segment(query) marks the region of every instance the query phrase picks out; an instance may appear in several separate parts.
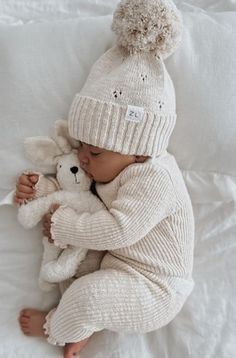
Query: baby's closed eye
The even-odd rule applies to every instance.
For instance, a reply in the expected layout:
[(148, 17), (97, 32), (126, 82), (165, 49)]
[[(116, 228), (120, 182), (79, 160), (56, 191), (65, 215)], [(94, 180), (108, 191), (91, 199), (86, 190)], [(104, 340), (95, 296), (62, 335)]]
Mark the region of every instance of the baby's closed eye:
[(93, 156), (97, 156), (101, 154), (101, 153), (90, 152), (91, 155)]

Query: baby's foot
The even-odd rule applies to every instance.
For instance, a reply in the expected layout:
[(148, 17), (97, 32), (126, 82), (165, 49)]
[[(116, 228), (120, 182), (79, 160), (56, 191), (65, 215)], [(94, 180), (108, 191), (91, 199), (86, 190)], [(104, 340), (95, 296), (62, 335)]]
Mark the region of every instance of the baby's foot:
[(46, 316), (48, 312), (36, 310), (37, 309), (23, 309), (20, 313), (20, 315), (18, 319), (22, 331), (25, 335), (30, 336), (42, 337), (46, 337), (45, 333), (44, 332), (43, 326), (46, 320)]
[(80, 352), (84, 347), (86, 345), (89, 338), (87, 338), (79, 342), (73, 343), (69, 343), (65, 345), (64, 350), (64, 358), (78, 358)]

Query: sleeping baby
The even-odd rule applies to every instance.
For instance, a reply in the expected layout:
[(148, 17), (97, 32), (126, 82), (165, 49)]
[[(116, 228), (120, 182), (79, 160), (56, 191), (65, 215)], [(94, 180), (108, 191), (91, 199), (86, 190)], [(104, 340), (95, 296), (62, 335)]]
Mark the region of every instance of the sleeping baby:
[[(167, 151), (168, 143), (176, 121), (175, 94), (174, 86), (163, 61), (174, 52), (180, 42), (182, 29), (181, 15), (170, 0), (122, 0), (114, 13), (112, 27), (117, 36), (117, 43), (98, 59), (94, 65), (82, 90), (74, 97), (68, 116), (69, 135), (80, 143), (77, 153), (81, 167), (93, 182), (95, 193), (104, 204), (104, 208), (94, 213), (85, 212), (78, 214), (68, 205), (53, 206), (44, 219), (44, 232), (51, 244), (63, 248), (70, 245), (88, 249), (90, 253), (84, 262), (86, 272), (75, 277), (65, 288), (58, 306), (48, 312), (27, 308), (21, 311), (19, 320), (22, 331), (28, 336), (44, 336), (51, 344), (64, 346), (64, 358), (70, 358), (79, 353), (93, 333), (104, 329), (125, 333), (147, 333), (167, 325), (179, 312), (193, 289), (194, 284), (192, 278), (194, 231), (194, 220), (191, 202), (182, 175), (174, 157)], [(38, 194), (31, 188), (37, 183), (37, 190), (48, 181), (41, 182), (36, 174), (32, 176), (21, 175), (17, 185), (15, 201), (20, 204), (26, 199), (34, 198)]]

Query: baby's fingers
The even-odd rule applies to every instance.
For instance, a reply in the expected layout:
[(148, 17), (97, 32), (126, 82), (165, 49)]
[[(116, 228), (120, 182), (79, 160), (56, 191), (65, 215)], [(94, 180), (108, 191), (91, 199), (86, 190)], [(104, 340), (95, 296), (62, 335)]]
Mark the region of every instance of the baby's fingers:
[(34, 194), (35, 190), (31, 187), (21, 184), (18, 184), (17, 188), (17, 192), (19, 193), (28, 194)]
[(16, 193), (14, 197), (14, 202), (17, 204), (21, 204), (25, 203), (26, 200), (32, 200), (34, 196), (32, 194), (28, 194), (16, 191)]
[(16, 194), (16, 199), (26, 200), (33, 199), (33, 195), (32, 194), (28, 194), (22, 193), (17, 191)]
[(32, 181), (31, 181), (29, 176), (24, 174), (20, 176), (18, 182), (18, 186), (21, 185), (27, 186), (28, 187), (32, 187), (33, 185)]
[(32, 184), (36, 184), (38, 182), (39, 176), (37, 175), (32, 175), (28, 176), (29, 179)]
[(33, 188), (19, 183), (16, 187), (15, 198), (22, 199), (31, 199), (33, 198), (35, 194), (35, 190)]
[(19, 204), (20, 205), (25, 203), (25, 199), (21, 199), (16, 196), (14, 198), (14, 203)]

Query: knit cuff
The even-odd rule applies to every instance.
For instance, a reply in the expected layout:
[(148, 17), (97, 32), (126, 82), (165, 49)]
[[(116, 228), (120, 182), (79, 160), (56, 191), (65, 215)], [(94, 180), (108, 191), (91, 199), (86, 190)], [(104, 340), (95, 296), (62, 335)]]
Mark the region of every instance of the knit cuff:
[[(65, 346), (65, 344), (69, 342), (73, 342), (74, 338), (74, 336), (72, 339), (68, 339), (68, 333), (64, 331), (65, 329), (65, 324), (61, 324), (61, 321), (57, 322), (57, 320), (54, 316), (56, 312), (57, 308), (53, 308), (47, 315), (43, 327), (44, 332), (47, 337), (47, 340), (50, 344), (60, 346)], [(79, 327), (77, 328), (76, 341), (80, 341), (90, 337), (94, 332), (96, 330), (93, 330)], [(59, 339), (53, 338), (53, 334), (62, 337)], [(67, 307), (67, 312), (74, 309), (73, 308), (73, 307)], [(53, 317), (54, 319), (52, 323), (52, 321)]]
[(36, 191), (35, 196), (35, 198), (39, 198), (40, 197), (45, 196), (60, 189), (59, 185), (56, 179), (52, 177), (46, 177), (42, 174), (40, 174), (39, 177), (38, 182), (36, 183), (34, 187)]
[(43, 328), (44, 332), (47, 337), (47, 340), (50, 344), (55, 345), (63, 346), (66, 344), (63, 342), (64, 343), (56, 341), (53, 337), (50, 336), (50, 322), (52, 317), (56, 310), (56, 308), (55, 308), (51, 310), (46, 317), (46, 320), (43, 326)]
[(170, 136), (175, 125), (176, 119), (176, 112), (156, 113), (143, 109), (143, 117), (142, 121), (138, 121), (127, 119), (129, 109), (129, 105), (121, 105), (110, 102), (106, 102), (77, 94), (73, 101), (69, 115), (68, 127), (70, 136), (85, 143), (123, 154), (136, 155), (142, 155), (155, 157), (161, 153), (167, 148)]
[(60, 206), (54, 213), (51, 218), (52, 223), (51, 226), (51, 234), (52, 238), (54, 241), (54, 245), (59, 247), (63, 249), (67, 248), (68, 243), (68, 239), (72, 239), (73, 241), (73, 236), (71, 232), (71, 230), (74, 226), (75, 218), (73, 217), (77, 216), (74, 211), (74, 210), (66, 206)]

